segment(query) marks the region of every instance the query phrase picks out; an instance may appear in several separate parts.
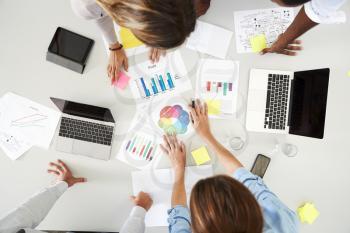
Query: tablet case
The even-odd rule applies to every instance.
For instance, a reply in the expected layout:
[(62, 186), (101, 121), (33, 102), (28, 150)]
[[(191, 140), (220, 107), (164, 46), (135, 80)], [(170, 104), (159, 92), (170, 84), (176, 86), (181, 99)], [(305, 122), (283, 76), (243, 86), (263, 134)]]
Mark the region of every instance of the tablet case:
[[(63, 28), (58, 27), (49, 46), (46, 56), (46, 60), (74, 71), (82, 74), (85, 68), (87, 61), (89, 55), (91, 50), (94, 43), (93, 40)], [(68, 34), (76, 38), (73, 39), (79, 39), (84, 40), (84, 42), (88, 43), (88, 47), (78, 45), (78, 47), (74, 47), (74, 49), (81, 50), (79, 51), (85, 55), (81, 58), (81, 62), (71, 57), (60, 54), (58, 47), (59, 43), (60, 43), (58, 38), (65, 39), (65, 38), (61, 38)], [(69, 40), (67, 37), (67, 42)]]

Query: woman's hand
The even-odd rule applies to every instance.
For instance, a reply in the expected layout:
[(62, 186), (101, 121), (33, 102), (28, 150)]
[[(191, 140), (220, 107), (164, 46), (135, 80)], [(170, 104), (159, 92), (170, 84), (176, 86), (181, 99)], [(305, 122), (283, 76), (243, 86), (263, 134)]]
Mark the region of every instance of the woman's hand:
[(208, 137), (212, 135), (211, 134), (208, 116), (208, 107), (206, 103), (202, 103), (201, 101), (197, 99), (194, 108), (190, 105), (190, 115), (193, 127), (198, 135), (202, 138), (204, 139), (208, 139)]
[(50, 161), (49, 166), (48, 173), (51, 173), (57, 176), (57, 181), (63, 181), (67, 183), (68, 185), (68, 187), (70, 187), (77, 183), (86, 182), (86, 178), (78, 177), (80, 178), (74, 177), (72, 173), (68, 167), (63, 161), (59, 160), (57, 160), (57, 163), (51, 162)]
[(153, 201), (149, 194), (141, 191), (142, 192), (139, 192), (137, 196), (131, 196), (130, 198), (131, 200), (134, 204), (143, 208), (147, 211), (150, 209), (153, 203)]
[(163, 145), (160, 145), (162, 150), (167, 154), (171, 162), (173, 168), (176, 174), (183, 174), (185, 169), (186, 161), (186, 151), (184, 143), (179, 141), (176, 136), (177, 135), (164, 135), (163, 137), (163, 141), (164, 141)]
[(302, 50), (301, 41), (299, 40), (295, 40), (291, 42), (287, 41), (289, 40), (284, 39), (283, 34), (281, 34), (278, 38), (273, 44), (270, 48), (266, 48), (262, 50), (261, 54), (272, 53), (277, 53), (286, 55), (290, 56), (294, 56), (297, 55), (297, 51), (298, 51)]
[(166, 53), (166, 50), (156, 48), (152, 48), (150, 49), (149, 58), (152, 62), (153, 63), (158, 62), (160, 60), (160, 56), (163, 56), (164, 57)]
[[(123, 48), (121, 49), (113, 51), (110, 51), (109, 62), (107, 69), (108, 76), (111, 80), (112, 85), (113, 83), (113, 82), (119, 78), (119, 73), (121, 70), (121, 68), (124, 68), (125, 71), (128, 71), (128, 59), (125, 53), (125, 51)], [(111, 49), (114, 49), (120, 47), (120, 44), (118, 43), (115, 44), (110, 46)]]

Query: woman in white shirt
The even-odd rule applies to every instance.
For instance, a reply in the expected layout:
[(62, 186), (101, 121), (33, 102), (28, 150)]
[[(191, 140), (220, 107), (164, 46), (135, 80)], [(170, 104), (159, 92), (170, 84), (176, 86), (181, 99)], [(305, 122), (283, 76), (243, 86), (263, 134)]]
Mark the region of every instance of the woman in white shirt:
[(262, 53), (279, 53), (292, 56), (296, 55), (296, 51), (301, 50), (300, 41), (296, 39), (315, 26), (319, 24), (323, 24), (340, 23), (345, 22), (346, 18), (345, 13), (337, 10), (347, 1), (345, 0), (271, 0), (281, 6), (288, 7), (293, 7), (298, 6), (304, 4), (296, 17), (293, 22), (285, 32), (279, 36), (278, 40), (269, 48), (264, 49)]
[(165, 49), (173, 48), (182, 44), (190, 33), (194, 30), (196, 18), (205, 13), (210, 6), (210, 0), (71, 0), (71, 4), (74, 12), (83, 18), (89, 20), (93, 20), (101, 31), (106, 41), (109, 45), (110, 54), (109, 63), (107, 69), (108, 76), (114, 81), (118, 76), (119, 72), (122, 67), (126, 70), (128, 69), (128, 60), (122, 46), (118, 41), (114, 27), (113, 21), (123, 27), (130, 29), (137, 38), (151, 48), (150, 53), (150, 58), (153, 62), (157, 62), (160, 56), (165, 54)]

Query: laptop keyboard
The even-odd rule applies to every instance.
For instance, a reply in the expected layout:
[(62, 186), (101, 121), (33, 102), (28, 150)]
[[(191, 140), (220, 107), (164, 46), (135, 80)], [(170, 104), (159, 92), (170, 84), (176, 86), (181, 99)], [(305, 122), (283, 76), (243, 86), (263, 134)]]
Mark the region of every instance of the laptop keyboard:
[(286, 126), (287, 112), (289, 88), (289, 75), (269, 74), (268, 79), (267, 97), (265, 115), (265, 119), (264, 128), (271, 129), (280, 130), (284, 130)]
[(70, 118), (62, 117), (60, 127), (59, 136), (75, 139), (106, 145), (111, 145), (113, 132), (113, 126), (108, 126), (101, 124), (84, 121)]

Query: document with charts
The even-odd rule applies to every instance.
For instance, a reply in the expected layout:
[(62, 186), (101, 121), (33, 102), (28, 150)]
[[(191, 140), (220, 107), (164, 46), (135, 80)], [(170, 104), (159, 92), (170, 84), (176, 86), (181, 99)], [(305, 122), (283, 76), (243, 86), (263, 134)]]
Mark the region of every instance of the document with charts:
[(149, 60), (131, 67), (130, 66), (127, 75), (132, 78), (129, 83), (129, 87), (135, 100), (139, 104), (146, 104), (152, 102), (161, 100), (165, 98), (180, 94), (184, 92), (192, 89), (191, 81), (187, 76), (187, 70), (178, 50), (167, 54), (165, 57), (161, 57), (160, 61), (156, 63), (153, 63)]
[(150, 120), (148, 114), (140, 111), (141, 112), (137, 112), (127, 132), (123, 136), (123, 140), (119, 150), (116, 156), (116, 158), (125, 163), (133, 167), (140, 169), (149, 169), (153, 168), (157, 165), (156, 161), (158, 161), (160, 157), (163, 153), (160, 147), (162, 140), (161, 134), (159, 134), (155, 128), (150, 124)]
[(251, 38), (258, 35), (265, 35), (267, 44), (268, 47), (272, 45), (274, 41), (278, 38), (278, 36), (286, 30), (292, 22), (294, 18), (294, 12), (292, 8), (273, 8), (269, 9), (261, 9), (244, 11), (240, 11), (234, 12), (235, 33), (236, 39), (236, 43), (237, 53), (247, 53), (252, 52), (250, 41)]
[(199, 66), (197, 72), (196, 93), (196, 97), (202, 99), (207, 103), (208, 107), (208, 113), (210, 118), (226, 119), (235, 117), (238, 94), (239, 72), (239, 62), (231, 60), (205, 59), (200, 59)]
[[(145, 223), (147, 227), (160, 226), (168, 226), (167, 218), (168, 218), (167, 210), (171, 209), (171, 196), (174, 177), (172, 169), (152, 169), (148, 170), (137, 171), (132, 173), (132, 178), (133, 192), (135, 196), (141, 191), (149, 193), (153, 200), (153, 204), (149, 211), (146, 213)], [(213, 170), (211, 165), (204, 165), (200, 166), (186, 167), (185, 178), (185, 186), (187, 197), (189, 197), (193, 187), (199, 180), (213, 175)]]
[(2, 102), (6, 110), (3, 115), (0, 127), (3, 131), (15, 137), (19, 137), (32, 144), (43, 148), (48, 149), (55, 132), (58, 123), (60, 118), (60, 113), (49, 108), (13, 93), (9, 92), (2, 97)]

